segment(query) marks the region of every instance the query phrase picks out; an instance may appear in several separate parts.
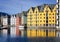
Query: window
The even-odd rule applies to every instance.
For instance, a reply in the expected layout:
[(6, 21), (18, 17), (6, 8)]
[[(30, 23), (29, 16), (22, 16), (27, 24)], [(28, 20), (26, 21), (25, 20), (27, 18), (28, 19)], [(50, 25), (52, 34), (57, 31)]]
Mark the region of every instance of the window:
[(45, 24), (42, 25), (45, 26)]
[(45, 17), (44, 18), (45, 20)]
[(41, 16), (40, 19), (42, 18)]
[(54, 27), (54, 24), (53, 25)]
[(42, 26), (42, 24), (39, 25)]
[(48, 25), (51, 26), (51, 24)]
[(53, 13), (53, 15), (54, 15), (54, 14)]
[(48, 17), (45, 18), (48, 19)]
[(50, 19), (52, 18), (50, 17), (49, 17)]
[(36, 25), (37, 27), (37, 24)]
[(42, 22), (42, 20), (39, 21)]
[(51, 15), (50, 13), (49, 15)]
[(53, 21), (54, 23), (54, 20)]
[(37, 14), (37, 11), (36, 12)]
[(48, 26), (48, 24), (45, 25)]
[(45, 22), (48, 23), (48, 20)]
[(38, 18), (39, 20), (39, 17)]
[(53, 18), (54, 18), (54, 17), (53, 16)]
[(29, 25), (32, 26), (32, 24)]
[(48, 14), (45, 15), (48, 16)]
[(43, 15), (45, 15), (44, 13)]
[(42, 15), (41, 13), (40, 15)]
[(51, 20), (48, 21), (51, 22)]
[(45, 20), (42, 21), (45, 22)]

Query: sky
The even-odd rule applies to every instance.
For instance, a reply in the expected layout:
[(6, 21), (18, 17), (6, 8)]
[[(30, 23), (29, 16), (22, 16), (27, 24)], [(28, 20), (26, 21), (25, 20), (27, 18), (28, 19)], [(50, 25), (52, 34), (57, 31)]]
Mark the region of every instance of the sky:
[(42, 4), (56, 4), (56, 0), (0, 0), (0, 12), (4, 12), (9, 14), (13, 14), (20, 13), (23, 11), (28, 11), (29, 8), (32, 7), (38, 6)]

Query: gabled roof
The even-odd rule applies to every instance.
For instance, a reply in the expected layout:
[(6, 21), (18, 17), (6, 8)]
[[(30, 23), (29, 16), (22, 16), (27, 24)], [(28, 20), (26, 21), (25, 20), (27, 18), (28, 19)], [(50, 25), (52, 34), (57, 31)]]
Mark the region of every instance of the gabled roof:
[[(37, 6), (37, 7), (39, 11), (43, 11), (46, 5), (50, 7), (49, 8), (51, 9), (51, 12), (55, 5), (56, 7), (56, 4), (42, 4), (44, 5)], [(31, 7), (34, 13), (35, 8), (36, 7)], [(30, 8), (28, 11), (29, 13)]]

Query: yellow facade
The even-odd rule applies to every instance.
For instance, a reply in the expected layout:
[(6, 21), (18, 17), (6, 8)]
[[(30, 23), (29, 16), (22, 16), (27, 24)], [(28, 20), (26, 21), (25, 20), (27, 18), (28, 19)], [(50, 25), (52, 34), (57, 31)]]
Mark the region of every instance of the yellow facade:
[[(54, 28), (55, 24), (56, 24), (56, 6), (54, 6), (52, 9), (50, 9), (51, 7), (49, 7), (49, 5), (45, 5), (43, 11), (39, 11), (38, 6), (37, 7), (34, 7), (34, 11), (32, 7), (29, 10), (27, 14), (27, 25), (29, 27), (30, 25), (31, 27), (38, 26), (38, 27), (52, 27), (53, 26)], [(29, 37), (31, 36), (31, 37), (36, 37), (37, 36), (37, 37), (46, 37), (46, 31), (45, 30), (39, 30), (36, 32), (37, 31), (32, 29), (32, 31), (31, 30), (27, 30), (27, 35)], [(50, 36), (55, 37), (55, 31), (54, 32), (50, 32), (48, 31), (48, 36), (50, 37)], [(30, 33), (30, 32), (32, 32)], [(31, 34), (31, 35), (30, 35)], [(50, 35), (51, 34), (51, 35)]]

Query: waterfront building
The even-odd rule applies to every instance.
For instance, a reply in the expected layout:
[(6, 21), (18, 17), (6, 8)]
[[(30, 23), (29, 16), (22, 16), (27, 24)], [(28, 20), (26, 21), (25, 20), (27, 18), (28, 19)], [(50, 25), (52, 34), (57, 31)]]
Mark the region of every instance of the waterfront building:
[(16, 36), (16, 16), (15, 15), (11, 15), (10, 20), (10, 26), (11, 24), (10, 31), (10, 35), (13, 36), (11, 37)]
[(21, 17), (21, 23), (19, 27), (20, 29), (19, 30), (21, 31), (21, 36), (26, 36), (26, 32), (23, 32), (27, 30), (25, 28), (22, 30), (20, 30), (21, 28), (21, 26), (25, 26), (27, 23), (27, 13), (28, 12), (24, 11), (21, 13), (16, 14), (20, 17)]
[(7, 34), (8, 30), (8, 27), (7, 29), (8, 23), (8, 16), (6, 15), (7, 16), (2, 16), (3, 28), (5, 28), (1, 31), (3, 31), (2, 34), (3, 32), (3, 36), (7, 36), (8, 32)]
[(60, 37), (60, 0), (57, 0), (57, 5), (56, 3), (57, 11), (56, 9), (57, 13), (57, 21), (56, 25), (57, 31), (56, 30), (57, 34), (56, 32), (56, 37)]
[(16, 17), (16, 36), (22, 35), (21, 34), (21, 30), (19, 30), (19, 26), (21, 25), (21, 16), (20, 18), (17, 14)]
[(11, 29), (10, 27), (10, 32), (11, 36), (15, 36), (13, 35), (17, 36), (21, 35), (21, 30), (20, 32), (19, 27), (21, 24), (21, 17), (20, 17), (17, 15), (12, 15), (10, 21)]
[(27, 12), (25, 11), (24, 10), (21, 14), (21, 25), (23, 25), (27, 24)]
[(3, 26), (6, 25), (8, 25), (8, 16), (6, 15), (7, 16), (3, 16)]
[(27, 37), (56, 37), (56, 29), (55, 31), (56, 27), (56, 5), (54, 4), (43, 4), (45, 5), (35, 6), (37, 7), (32, 7), (28, 10), (27, 15)]

